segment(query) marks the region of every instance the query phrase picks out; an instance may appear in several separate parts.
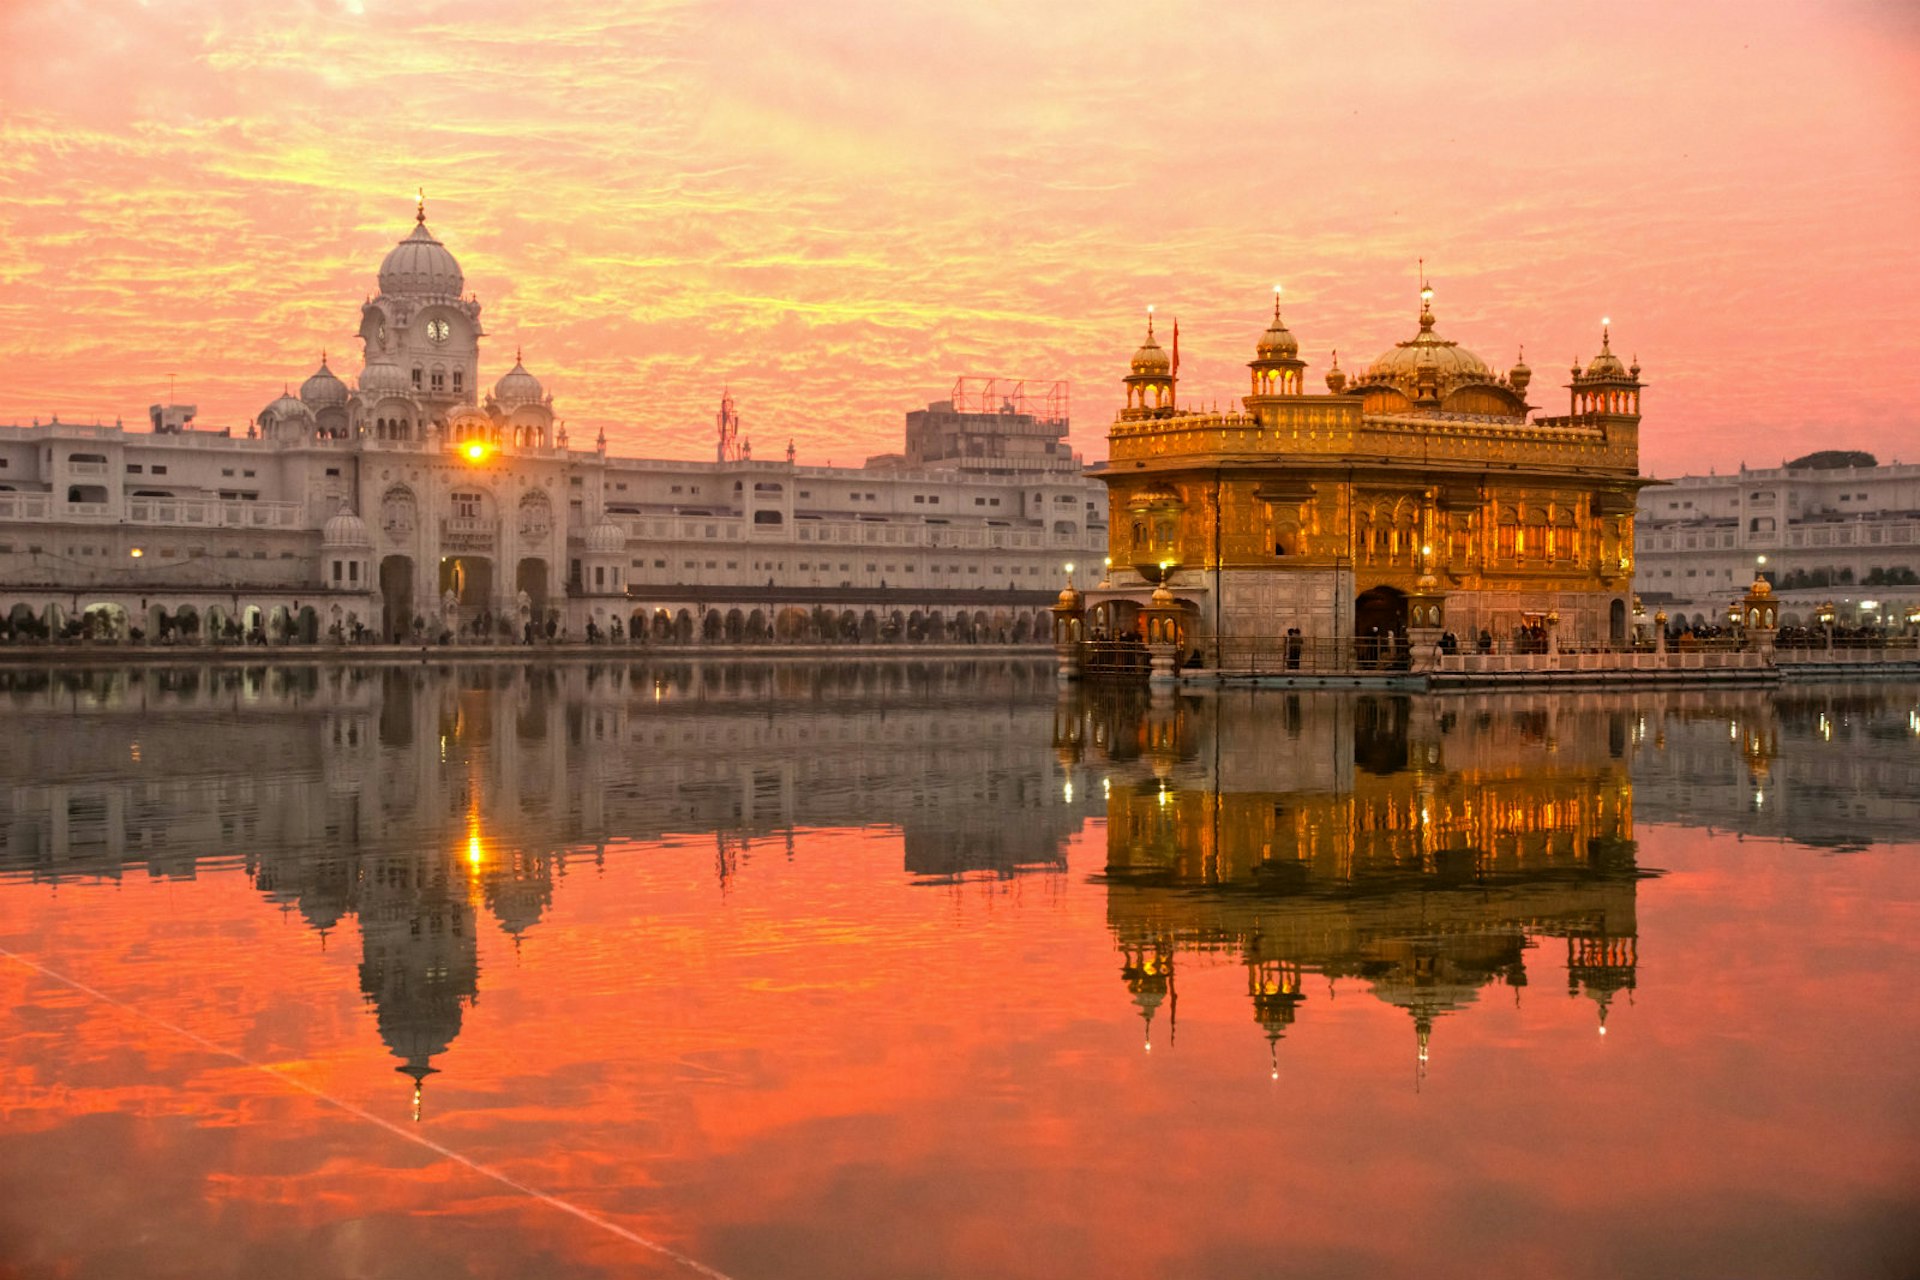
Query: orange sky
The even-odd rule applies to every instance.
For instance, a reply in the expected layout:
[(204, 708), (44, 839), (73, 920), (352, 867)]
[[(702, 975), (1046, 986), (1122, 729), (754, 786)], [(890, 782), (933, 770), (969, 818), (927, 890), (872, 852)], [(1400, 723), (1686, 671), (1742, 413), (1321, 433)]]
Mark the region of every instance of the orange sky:
[(357, 371), (356, 311), (384, 251), (409, 228), (415, 186), (486, 309), (485, 384), (524, 346), (578, 442), (605, 425), (616, 452), (705, 458), (722, 384), (731, 384), (762, 457), (795, 440), (802, 463), (849, 462), (898, 445), (903, 411), (944, 395), (960, 372), (1073, 380), (1075, 445), (1098, 458), (1145, 303), (1181, 318), (1184, 398), (1203, 403), (1238, 395), (1277, 280), (1316, 387), (1334, 347), (1352, 368), (1414, 330), (1416, 257), (1427, 258), (1441, 330), (1503, 369), (1525, 343), (1541, 408), (1564, 413), (1563, 366), (1592, 354), (1602, 314), (1650, 382), (1642, 468), (1659, 475), (1851, 445), (1894, 459), (1914, 435), (1920, 344), (1904, 307), (1920, 296), (1920, 13), (1898, 0), (1814, 4), (1298, 5), (721, 0), (400, 3), (396, 0), (4, 0), (0, 29), (0, 418), (141, 416), (172, 375), (207, 427), (238, 426), (330, 349)]

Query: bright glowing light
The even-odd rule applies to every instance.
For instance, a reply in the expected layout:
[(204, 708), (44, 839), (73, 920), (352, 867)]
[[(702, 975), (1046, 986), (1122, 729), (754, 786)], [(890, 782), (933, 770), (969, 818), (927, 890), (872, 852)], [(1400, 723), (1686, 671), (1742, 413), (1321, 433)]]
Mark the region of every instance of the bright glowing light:
[(466, 445), (464, 451), (468, 460), (476, 463), (484, 460), (487, 455), (487, 447), (484, 443), (476, 441)]
[(1604, 1037), (1607, 1033), (1607, 1028), (1602, 1024), (1598, 1029), (1598, 1034)]
[(139, 547), (130, 548), (129, 554), (131, 558), (136, 559), (144, 557), (144, 549)]
[(467, 852), (467, 858), (470, 864), (477, 866), (482, 860), (482, 851), (480, 837), (476, 834), (469, 837)]
[(1603, 325), (1610, 327), (1610, 317), (1603, 317), (1602, 321)]
[(1064, 565), (1064, 570), (1066, 574), (1070, 575), (1074, 572), (1075, 566), (1073, 562), (1066, 562)]

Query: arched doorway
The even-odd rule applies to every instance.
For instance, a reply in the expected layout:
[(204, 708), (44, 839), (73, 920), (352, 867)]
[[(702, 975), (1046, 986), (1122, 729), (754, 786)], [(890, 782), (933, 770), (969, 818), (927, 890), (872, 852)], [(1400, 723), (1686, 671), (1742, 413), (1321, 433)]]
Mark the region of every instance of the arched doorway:
[(493, 598), (493, 566), (490, 557), (463, 555), (443, 558), (440, 563), (439, 596), (444, 601), (447, 592), (453, 592), (455, 602), (461, 611), (463, 622), (490, 606)]
[(383, 636), (397, 642), (404, 641), (410, 633), (414, 617), (414, 565), (411, 556), (389, 555), (381, 561), (379, 581), (383, 611)]
[(1616, 598), (1611, 602), (1609, 610), (1609, 641), (1617, 646), (1626, 642), (1627, 613), (1625, 600)]
[(530, 618), (543, 617), (547, 606), (548, 586), (548, 565), (544, 558), (529, 557), (521, 559), (517, 565), (515, 578), (516, 608), (519, 594), (527, 596), (526, 615)]
[(1389, 665), (1397, 655), (1404, 652), (1408, 612), (1406, 595), (1393, 587), (1383, 585), (1372, 588), (1355, 598), (1354, 633), (1357, 656), (1362, 666)]

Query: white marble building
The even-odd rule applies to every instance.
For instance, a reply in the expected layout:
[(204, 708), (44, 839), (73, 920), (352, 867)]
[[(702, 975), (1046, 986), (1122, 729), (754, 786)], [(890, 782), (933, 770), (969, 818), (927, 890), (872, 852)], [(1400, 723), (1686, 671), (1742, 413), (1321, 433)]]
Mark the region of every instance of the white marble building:
[(265, 407), (244, 435), (196, 430), (192, 405), (152, 405), (148, 430), (58, 421), (0, 427), (0, 616), (12, 631), (55, 630), (87, 617), (89, 633), (204, 639), (215, 632), (307, 641), (358, 628), (387, 639), (469, 632), (482, 620), (495, 638), (553, 627), (579, 638), (589, 624), (678, 640), (814, 635), (1039, 638), (1064, 562), (1096, 563), (1106, 548), (1105, 493), (1073, 467), (982, 474), (954, 465), (816, 468), (730, 450), (727, 460), (705, 463), (609, 457), (603, 433), (590, 450), (571, 449), (551, 396), (520, 359), (484, 393), (481, 386), (482, 313), (453, 254), (428, 230), (423, 213), (379, 265), (378, 291), (359, 308), (363, 367), (350, 386), (328, 362)]
[(1837, 625), (1901, 627), (1920, 600), (1920, 465), (1894, 463), (1874, 466), (1743, 468), (1731, 473), (1685, 476), (1641, 492), (1634, 526), (1638, 557), (1633, 585), (1651, 615), (1657, 608), (1693, 622), (1723, 622), (1729, 602), (1744, 593), (1758, 571), (1773, 581), (1786, 626), (1813, 625), (1820, 604), (1834, 603)]

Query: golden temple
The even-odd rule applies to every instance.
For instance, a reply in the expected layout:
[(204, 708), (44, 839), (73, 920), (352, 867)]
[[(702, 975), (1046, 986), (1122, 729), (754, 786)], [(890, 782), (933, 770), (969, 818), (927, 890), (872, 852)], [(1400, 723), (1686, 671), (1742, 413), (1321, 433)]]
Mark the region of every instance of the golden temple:
[(1110, 550), (1107, 577), (1083, 596), (1092, 636), (1126, 636), (1157, 610), (1177, 619), (1168, 636), (1217, 667), (1243, 651), (1287, 643), (1351, 647), (1355, 638), (1388, 646), (1453, 633), (1464, 648), (1482, 635), (1497, 642), (1550, 623), (1567, 644), (1621, 644), (1629, 640), (1634, 508), (1639, 488), (1640, 366), (1615, 356), (1604, 324), (1600, 354), (1570, 370), (1568, 414), (1537, 418), (1527, 399), (1533, 371), (1519, 358), (1503, 375), (1436, 329), (1432, 288), (1423, 285), (1417, 331), (1352, 376), (1333, 358), (1323, 394), (1308, 394), (1299, 343), (1276, 308), (1249, 364), (1250, 390), (1236, 411), (1201, 411), (1181, 406), (1177, 365), (1149, 327), (1125, 377), (1126, 403), (1109, 433)]

